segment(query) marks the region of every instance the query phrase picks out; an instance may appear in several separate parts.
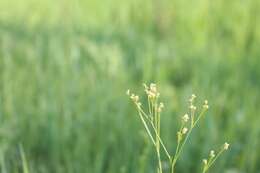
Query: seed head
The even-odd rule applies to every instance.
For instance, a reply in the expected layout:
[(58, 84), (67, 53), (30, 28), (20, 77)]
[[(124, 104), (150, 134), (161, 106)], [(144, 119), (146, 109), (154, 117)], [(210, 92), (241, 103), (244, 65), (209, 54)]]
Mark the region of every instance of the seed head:
[(130, 92), (129, 88), (126, 92), (126, 93), (129, 97), (130, 94)]

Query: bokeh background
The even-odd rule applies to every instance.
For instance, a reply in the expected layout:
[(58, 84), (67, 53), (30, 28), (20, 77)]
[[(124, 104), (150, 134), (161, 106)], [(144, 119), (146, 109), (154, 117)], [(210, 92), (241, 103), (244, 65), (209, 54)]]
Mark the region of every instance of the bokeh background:
[(212, 173), (260, 173), (260, 13), (260, 0), (100, 0), (0, 0), (0, 6), (0, 171), (4, 173), (155, 173), (156, 161), (154, 151), (139, 120), (134, 107), (124, 92), (129, 88), (144, 97), (142, 83), (156, 82), (161, 92), (161, 99), (166, 107), (162, 117), (162, 135), (171, 153), (173, 153), (176, 145), (176, 131), (179, 125), (179, 119), (188, 109), (188, 98), (194, 92), (197, 96), (197, 108), (207, 97), (210, 107), (209, 112), (192, 135), (177, 166), (177, 173), (201, 172), (202, 160), (207, 156), (210, 149), (216, 148), (226, 141), (231, 142), (231, 150), (225, 153), (211, 170)]

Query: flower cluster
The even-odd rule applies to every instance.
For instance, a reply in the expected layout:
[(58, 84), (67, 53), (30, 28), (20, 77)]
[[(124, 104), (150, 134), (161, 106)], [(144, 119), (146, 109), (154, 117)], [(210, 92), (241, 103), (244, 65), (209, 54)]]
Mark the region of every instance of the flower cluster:
[(204, 109), (208, 109), (209, 108), (208, 103), (207, 99), (206, 101), (205, 99), (203, 107)]
[[(158, 173), (163, 173), (162, 161), (160, 155), (162, 150), (169, 160), (171, 167), (171, 173), (174, 173), (176, 163), (181, 154), (186, 143), (193, 129), (197, 126), (199, 121), (205, 113), (209, 108), (208, 102), (206, 99), (204, 102), (201, 110), (199, 109), (200, 112), (197, 115), (197, 107), (193, 105), (196, 97), (193, 93), (189, 99), (189, 113), (184, 114), (181, 118), (181, 126), (177, 133), (177, 146), (174, 155), (171, 155), (168, 151), (161, 137), (160, 130), (161, 127), (160, 122), (161, 113), (164, 108), (164, 104), (161, 102), (159, 102), (159, 98), (160, 94), (158, 91), (156, 84), (152, 83), (148, 86), (144, 83), (144, 90), (147, 96), (147, 103), (147, 110), (143, 110), (146, 106), (141, 107), (141, 103), (138, 95), (136, 95), (127, 90), (126, 94), (127, 94), (136, 106), (139, 114), (140, 119), (151, 141), (154, 145), (156, 150), (158, 161)], [(211, 150), (209, 154), (208, 159), (203, 159), (203, 163), (204, 165), (203, 169), (203, 173), (206, 173), (208, 170), (216, 160), (220, 154), (229, 148), (229, 144), (225, 142), (221, 149), (217, 152)]]
[(182, 117), (183, 122), (188, 122), (189, 118), (189, 116), (190, 115), (186, 114)]
[(196, 106), (193, 105), (194, 100), (196, 97), (195, 93), (194, 95), (193, 93), (190, 99), (189, 100), (190, 104), (190, 108), (193, 112), (194, 111), (196, 110)]
[(212, 150), (210, 151), (209, 158), (207, 159), (203, 159), (202, 161), (204, 165), (203, 168), (203, 173), (206, 173), (208, 170), (213, 164), (222, 153), (229, 148), (229, 145), (226, 141), (220, 150), (219, 150), (217, 154), (216, 155), (214, 150)]
[(145, 84), (143, 84), (145, 89), (145, 91), (148, 96), (148, 98), (153, 99), (158, 98), (160, 95), (160, 93), (158, 92), (156, 84), (152, 83), (151, 83), (149, 87)]
[(130, 95), (130, 97), (137, 106), (140, 107), (141, 106), (141, 102), (139, 100), (139, 96), (132, 93), (131, 93), (129, 89), (128, 89), (126, 93), (129, 97)]

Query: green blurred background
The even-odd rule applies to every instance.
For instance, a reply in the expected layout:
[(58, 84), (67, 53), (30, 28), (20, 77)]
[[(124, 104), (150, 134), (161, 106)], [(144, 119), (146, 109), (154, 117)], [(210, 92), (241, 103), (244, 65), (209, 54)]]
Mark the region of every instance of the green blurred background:
[(224, 154), (210, 172), (215, 173), (260, 173), (260, 167), (260, 7), (260, 0), (109, 0), (0, 0), (0, 7), (0, 169), (2, 173), (149, 173), (155, 173), (156, 161), (155, 154), (135, 111), (125, 92), (129, 88), (140, 94), (143, 93), (142, 83), (156, 82), (161, 92), (161, 98), (166, 107), (162, 119), (162, 135), (172, 154), (176, 145), (176, 131), (179, 125), (179, 119), (187, 110), (189, 96), (194, 92), (198, 98), (198, 107), (205, 98), (209, 99), (210, 108), (209, 112), (192, 135), (177, 166), (177, 173), (191, 173), (200, 172), (202, 164), (201, 160), (207, 156), (210, 149), (216, 148), (226, 141), (231, 142), (231, 150)]

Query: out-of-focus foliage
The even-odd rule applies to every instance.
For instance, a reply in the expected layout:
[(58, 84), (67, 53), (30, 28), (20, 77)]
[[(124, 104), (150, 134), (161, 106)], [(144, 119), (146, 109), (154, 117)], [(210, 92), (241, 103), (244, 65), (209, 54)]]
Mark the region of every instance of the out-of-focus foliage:
[(157, 82), (161, 91), (161, 96), (166, 108), (162, 118), (162, 134), (167, 146), (173, 150), (176, 144), (175, 138), (180, 118), (187, 110), (188, 106), (187, 99), (194, 92), (202, 102), (207, 97), (210, 107), (209, 112), (200, 125), (200, 130), (196, 129), (177, 167), (177, 172), (199, 172), (201, 168), (201, 160), (207, 155), (209, 150), (226, 141), (231, 142), (231, 150), (222, 157), (211, 171), (218, 173), (258, 173), (260, 169), (260, 126), (259, 106), (260, 96), (260, 2), (256, 0), (241, 1), (235, 0), (219, 0), (215, 1), (205, 0), (188, 1), (182, 0), (89, 0), (61, 1), (45, 0), (0, 0), (0, 7), (0, 168), (3, 173), (22, 172), (24, 165), (19, 146), (23, 148), (23, 156), (26, 160), (30, 173), (140, 173), (152, 172), (156, 166), (152, 148), (148, 142), (134, 109), (124, 92), (129, 88), (141, 91), (143, 82)]

